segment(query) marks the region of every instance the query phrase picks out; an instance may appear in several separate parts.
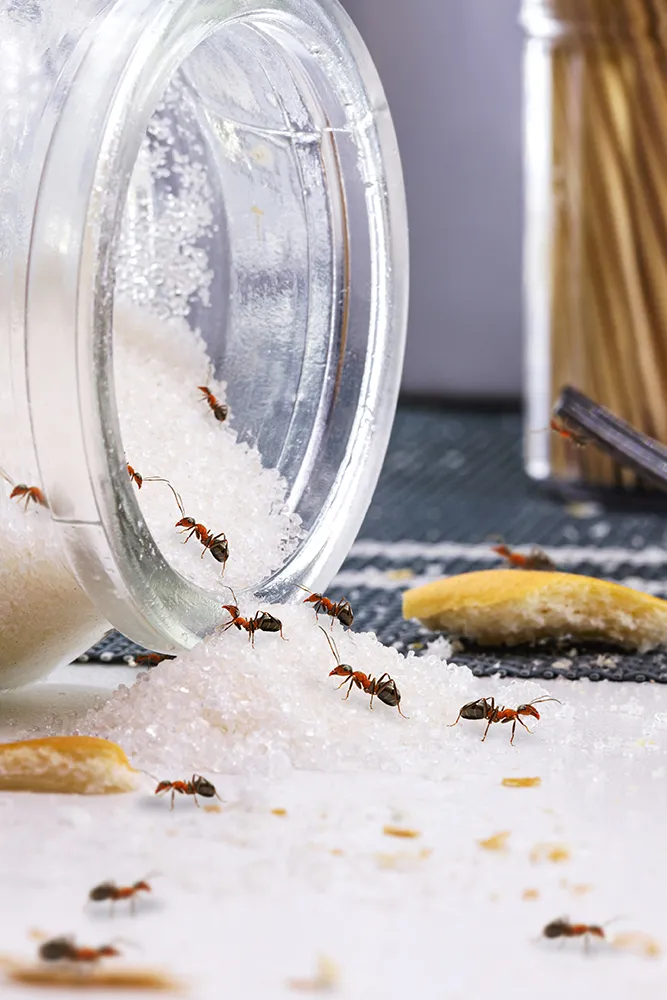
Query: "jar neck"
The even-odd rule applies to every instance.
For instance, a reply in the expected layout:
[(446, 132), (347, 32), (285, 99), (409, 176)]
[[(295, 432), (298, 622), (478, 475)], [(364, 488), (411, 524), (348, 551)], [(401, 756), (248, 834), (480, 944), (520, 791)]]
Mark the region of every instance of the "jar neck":
[[(319, 513), (291, 561), (265, 583), (264, 594), (275, 601), (289, 597), (300, 583), (317, 588), (328, 584), (355, 537), (379, 473), (391, 426), (400, 378), (407, 308), (407, 231), (402, 181), (393, 131), (381, 88), (361, 41), (334, 0), (118, 0), (99, 13), (70, 51), (47, 110), (49, 139), (35, 202), (25, 285), (25, 321), (30, 423), (41, 479), (70, 562), (81, 585), (110, 622), (136, 641), (155, 650), (192, 646), (221, 621), (220, 599), (187, 581), (172, 569), (148, 530), (126, 471), (114, 391), (112, 356), (114, 292), (118, 238), (130, 180), (149, 119), (174, 74), (207, 38), (244, 18), (264, 17), (270, 38), (290, 54), (304, 52), (300, 68), (310, 100), (316, 82), (326, 77), (337, 106), (337, 127), (355, 151), (339, 190), (359, 188), (354, 215), (343, 205), (333, 206), (331, 227), (346, 248), (354, 218), (364, 222), (367, 259), (357, 256), (360, 293), (350, 292), (351, 275), (343, 268), (341, 299), (353, 301), (370, 296), (361, 319), (352, 323), (347, 312), (326, 331), (327, 371), (334, 372), (316, 406), (318, 431), (333, 444), (330, 456), (320, 444), (322, 468), (333, 467), (335, 474), (313, 506)], [(340, 388), (338, 374), (353, 353), (357, 358), (358, 383), (352, 392), (345, 377), (345, 406), (333, 413)], [(336, 244), (334, 270), (338, 283), (347, 251)], [(327, 170), (339, 168), (334, 156)], [(331, 119), (323, 109), (322, 124)]]

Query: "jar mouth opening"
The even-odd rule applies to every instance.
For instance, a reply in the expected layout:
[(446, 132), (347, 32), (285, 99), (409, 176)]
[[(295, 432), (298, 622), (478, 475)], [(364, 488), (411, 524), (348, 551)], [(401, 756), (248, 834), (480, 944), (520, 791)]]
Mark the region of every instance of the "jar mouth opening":
[[(323, 5), (314, 24), (312, 6), (302, 0), (225, 4), (216, 24), (190, 4), (137, 18), (137, 4), (118, 5), (81, 54), (73, 87), (59, 117), (41, 187), (28, 276), (28, 380), (40, 471), (75, 573), (109, 620), (132, 639), (157, 650), (192, 646), (224, 618), (219, 596), (183, 578), (162, 554), (143, 517), (126, 470), (113, 370), (114, 318), (121, 302), (171, 315), (181, 295), (180, 319), (201, 332), (217, 372), (227, 381), (231, 414), (240, 440), (258, 448), (266, 465), (281, 472), (288, 486), (288, 505), (304, 522), (305, 534), (282, 566), (250, 588), (264, 601), (289, 600), (298, 585), (325, 586), (341, 564), (361, 524), (386, 448), (398, 390), (407, 307), (407, 239), (402, 182), (392, 125), (376, 74), (353, 29), (333, 2)], [(150, 128), (171, 94), (171, 110), (197, 132), (185, 137), (189, 152), (196, 148), (210, 188), (210, 206), (216, 223), (191, 242), (214, 280), (194, 287), (184, 306), (181, 287), (169, 301), (168, 280), (149, 280), (166, 266), (157, 244), (150, 261), (137, 207), (149, 205), (150, 225), (159, 229), (160, 185), (141, 168)], [(72, 444), (67, 461), (54, 464), (48, 411), (58, 396)], [(38, 302), (46, 273), (59, 274), (57, 305)], [(284, 283), (279, 295), (254, 295), (267, 275)], [(118, 57), (116, 75), (103, 73), (99, 53), (112, 51)], [(44, 348), (64, 353), (50, 379)], [(132, 6), (133, 46), (123, 16)], [(87, 117), (93, 129), (95, 156), (91, 156), (91, 134), (81, 124)], [(63, 327), (77, 332), (67, 345)], [(72, 217), (71, 204), (78, 204), (78, 217)]]

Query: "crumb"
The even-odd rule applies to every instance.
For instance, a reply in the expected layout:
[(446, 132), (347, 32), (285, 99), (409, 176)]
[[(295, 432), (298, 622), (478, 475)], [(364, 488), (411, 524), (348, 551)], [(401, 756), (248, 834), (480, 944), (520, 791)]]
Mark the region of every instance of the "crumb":
[(408, 645), (410, 650), (418, 651), (424, 649), (426, 645), (424, 642), (414, 642)]
[(566, 654), (568, 657), (575, 658), (578, 656), (578, 650), (575, 648), (571, 648)]
[(387, 571), (385, 575), (388, 579), (397, 581), (413, 579), (415, 575), (414, 571), (408, 568), (398, 568), (393, 570)]
[(499, 901), (500, 897), (498, 893), (491, 893), (488, 898), (490, 902), (495, 902)]
[(662, 950), (658, 942), (648, 935), (641, 932), (630, 932), (617, 935), (611, 941), (612, 947), (630, 951), (645, 957), (657, 957), (661, 955)]
[(420, 860), (425, 860), (429, 858), (433, 853), (432, 849), (426, 848), (422, 848), (419, 852), (418, 856)]
[(576, 884), (571, 887), (571, 892), (575, 895), (579, 896), (588, 894), (593, 888), (593, 886), (589, 884)]
[(89, 990), (99, 989), (104, 991), (108, 989), (165, 992), (173, 992), (182, 990), (182, 985), (165, 973), (147, 968), (101, 969), (83, 970), (79, 968), (63, 965), (53, 966), (49, 964), (25, 964), (8, 959), (2, 959), (1, 963), (6, 969), (7, 977), (14, 982), (32, 986), (60, 988), (66, 990), (78, 989)]
[(499, 852), (507, 850), (507, 840), (511, 834), (510, 831), (503, 831), (492, 836), (478, 841), (479, 846), (486, 850)]
[(340, 981), (340, 973), (337, 964), (325, 956), (319, 956), (317, 964), (317, 971), (315, 976), (311, 978), (301, 979), (292, 979), (288, 981), (289, 988), (296, 991), (323, 991), (336, 989)]
[(406, 851), (389, 853), (377, 853), (375, 857), (379, 868), (383, 870), (392, 870), (407, 871), (415, 868), (419, 862), (427, 859), (433, 851), (429, 849), (424, 849), (418, 852), (410, 852)]
[(565, 505), (565, 510), (569, 516), (579, 519), (587, 519), (600, 516), (604, 512), (604, 508), (599, 503), (593, 502), (578, 502), (574, 501)]
[(534, 888), (528, 888), (523, 890), (521, 898), (525, 901), (530, 901), (537, 900), (540, 894), (538, 889)]
[(209, 804), (202, 807), (205, 812), (210, 813), (222, 813), (222, 807), (218, 804)]
[(541, 777), (525, 777), (523, 778), (509, 777), (502, 779), (501, 784), (506, 787), (512, 788), (539, 787), (541, 784)]
[(334, 848), (329, 852), (334, 856), (342, 856), (344, 855), (344, 851), (342, 849), (338, 848)]
[(552, 843), (538, 843), (532, 849), (529, 856), (532, 863), (539, 863), (543, 861), (548, 861), (554, 863), (559, 863), (569, 860), (571, 855), (569, 849), (562, 844)]
[(287, 809), (280, 807), (271, 809), (271, 813), (276, 816), (287, 816)]
[(383, 827), (383, 833), (388, 836), (393, 836), (393, 837), (409, 839), (421, 836), (420, 832), (406, 828), (397, 827), (395, 826), (387, 825)]
[(568, 669), (572, 664), (572, 659), (563, 658), (554, 661), (551, 665), (553, 668), (564, 669)]
[(599, 654), (594, 662), (595, 665), (602, 668), (612, 668), (616, 667), (618, 662), (617, 658), (609, 655)]

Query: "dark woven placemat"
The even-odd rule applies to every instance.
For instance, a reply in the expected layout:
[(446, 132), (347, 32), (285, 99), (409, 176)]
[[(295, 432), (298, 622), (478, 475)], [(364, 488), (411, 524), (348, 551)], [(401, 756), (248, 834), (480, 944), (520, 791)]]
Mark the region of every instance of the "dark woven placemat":
[[(534, 544), (547, 548), (563, 569), (628, 582), (662, 596), (667, 594), (667, 524), (660, 512), (661, 500), (652, 501), (654, 511), (611, 509), (572, 510), (557, 499), (537, 489), (524, 476), (521, 459), (521, 421), (518, 413), (418, 406), (400, 406), (382, 476), (358, 541), (329, 592), (333, 598), (345, 593), (355, 608), (355, 629), (375, 631), (383, 642), (401, 649), (421, 651), (434, 638), (417, 624), (401, 618), (401, 591), (422, 579), (490, 567), (489, 536), (500, 535), (512, 545)], [(479, 648), (469, 643), (455, 653), (455, 661), (468, 664), (478, 676), (496, 673), (510, 676), (551, 678), (558, 675), (577, 678), (667, 682), (667, 652), (632, 655), (601, 646), (568, 643), (500, 649)], [(126, 662), (141, 650), (117, 633), (111, 633), (80, 660), (113, 663)]]

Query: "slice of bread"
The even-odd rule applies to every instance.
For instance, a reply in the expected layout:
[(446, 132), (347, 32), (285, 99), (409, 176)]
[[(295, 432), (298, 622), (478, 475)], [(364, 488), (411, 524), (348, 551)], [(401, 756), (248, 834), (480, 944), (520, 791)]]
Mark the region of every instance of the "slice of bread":
[(608, 641), (642, 652), (667, 643), (667, 602), (619, 584), (575, 574), (507, 569), (493, 569), (452, 576), (406, 591), (403, 596), (403, 614), (405, 618), (416, 618), (429, 629), (467, 637), (488, 645), (503, 644), (512, 645), (544, 638), (570, 637), (574, 639)]

